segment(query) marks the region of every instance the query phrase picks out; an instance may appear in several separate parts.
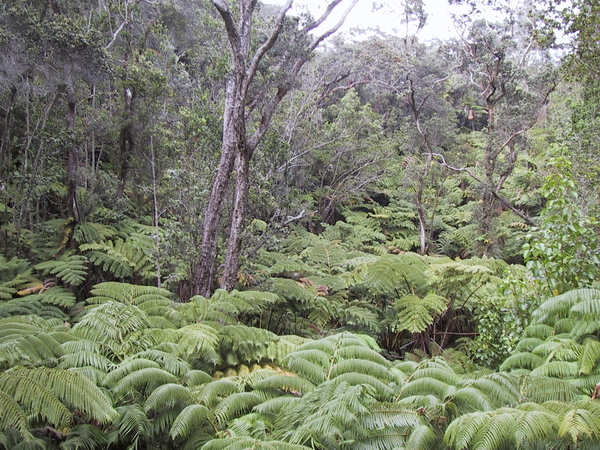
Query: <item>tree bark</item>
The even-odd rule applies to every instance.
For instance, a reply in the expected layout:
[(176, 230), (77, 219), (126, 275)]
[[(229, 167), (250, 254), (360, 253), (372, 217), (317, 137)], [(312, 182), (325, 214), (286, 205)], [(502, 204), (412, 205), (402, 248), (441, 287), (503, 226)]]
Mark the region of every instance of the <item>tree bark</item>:
[[(358, 0), (352, 0), (350, 5), (337, 24), (310, 42), (305, 51), (295, 55), (285, 52), (278, 62), (282, 65), (291, 62), (287, 76), (281, 82), (272, 98), (267, 101), (260, 115), (258, 126), (252, 136), (248, 136), (246, 129), (246, 105), (250, 103), (249, 88), (258, 69), (259, 64), (273, 46), (282, 31), (287, 11), (291, 8), (293, 0), (287, 0), (282, 8), (268, 37), (251, 57), (250, 51), (252, 40), (252, 17), (258, 0), (238, 0), (239, 10), (237, 23), (227, 1), (223, 0), (212, 0), (224, 23), (232, 51), (233, 67), (232, 73), (227, 85), (223, 130), (222, 152), (216, 176), (205, 213), (200, 258), (191, 283), (193, 291), (207, 297), (211, 294), (214, 280), (219, 226), (231, 176), (236, 158), (238, 162), (233, 216), (229, 229), (230, 235), (223, 279), (221, 285), (229, 290), (233, 289), (237, 280), (241, 242), (241, 234), (243, 229), (249, 190), (249, 163), (255, 150), (262, 140), (269, 127), (273, 114), (312, 52), (323, 40), (338, 30), (351, 10)], [(300, 31), (300, 36), (304, 37), (324, 22), (330, 14), (343, 0), (333, 0), (328, 6), (322, 16), (308, 25)]]
[(237, 78), (229, 80), (227, 88), (226, 101), (226, 107), (224, 115), (223, 140), (220, 161), (205, 213), (200, 259), (198, 263), (192, 285), (193, 291), (208, 298), (211, 294), (218, 237), (218, 230), (224, 203), (226, 198), (230, 179), (239, 145), (243, 145), (245, 140), (244, 102), (238, 101), (243, 83), (243, 77), (239, 73)]
[(72, 86), (67, 86), (67, 98), (68, 110), (66, 122), (67, 124), (67, 130), (70, 142), (67, 157), (67, 208), (69, 216), (73, 218), (76, 223), (80, 222), (80, 218), (77, 195), (79, 158), (79, 151), (76, 140), (75, 131), (77, 111), (75, 96), (74, 90)]

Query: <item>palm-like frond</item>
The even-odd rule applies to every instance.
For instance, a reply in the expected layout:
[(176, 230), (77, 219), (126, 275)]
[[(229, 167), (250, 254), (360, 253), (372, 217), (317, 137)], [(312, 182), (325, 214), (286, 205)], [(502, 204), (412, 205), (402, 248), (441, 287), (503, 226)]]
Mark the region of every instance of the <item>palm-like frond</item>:
[(595, 289), (576, 289), (549, 299), (542, 303), (532, 315), (533, 320), (537, 322), (552, 325), (559, 319), (569, 316), (569, 313), (574, 306), (582, 302), (590, 302), (590, 305), (600, 297), (600, 291)]
[(83, 244), (79, 246), (80, 250), (85, 252), (89, 261), (100, 268), (105, 272), (120, 278), (126, 278), (138, 274), (145, 276), (150, 276), (154, 268), (154, 264), (152, 252), (155, 244), (151, 238), (138, 233), (133, 233), (125, 239), (117, 238), (103, 242), (97, 243)]
[[(0, 389), (0, 430), (6, 430), (10, 428), (16, 429), (25, 440), (29, 440), (33, 439), (30, 429), (29, 420), (27, 415), (11, 393), (10, 394)], [(5, 448), (9, 448), (7, 445)]]
[(304, 394), (313, 390), (315, 386), (307, 380), (303, 378), (295, 376), (276, 375), (272, 375), (261, 380), (254, 384), (254, 389), (261, 390), (277, 390), (286, 393)]
[(61, 443), (60, 448), (63, 450), (97, 450), (105, 448), (108, 443), (108, 439), (105, 433), (96, 426), (88, 424), (81, 424), (72, 428), (68, 433), (65, 441)]
[(405, 450), (427, 450), (437, 448), (441, 448), (442, 440), (442, 436), (429, 426), (425, 425), (418, 425), (413, 427), (404, 447)]
[(389, 255), (383, 257), (371, 264), (363, 275), (362, 280), (366, 288), (371, 292), (377, 295), (390, 295), (396, 297), (421, 291), (426, 284), (426, 278), (422, 267), (410, 263), (414, 262), (401, 255)]
[(95, 340), (101, 343), (113, 343), (116, 345), (123, 343), (123, 338), (129, 334), (150, 328), (147, 315), (135, 305), (131, 305), (110, 301), (90, 309), (87, 313), (73, 328), (72, 333), (77, 337), (85, 339)]
[(538, 411), (525, 411), (507, 408), (502, 408), (494, 412), (465, 414), (452, 422), (445, 433), (444, 441), (451, 449), (460, 450), (468, 448), (496, 449), (513, 447), (518, 448), (523, 445), (538, 442), (550, 444), (557, 435), (559, 424), (557, 417), (549, 413)]
[(590, 375), (597, 366), (600, 359), (600, 342), (590, 339), (586, 343), (582, 354), (580, 360), (580, 366), (579, 375)]
[(231, 437), (229, 438), (211, 440), (201, 447), (202, 450), (246, 450), (250, 449), (265, 450), (310, 450), (311, 447), (307, 447), (302, 445), (292, 444), (281, 441), (264, 441), (247, 437)]
[(64, 282), (71, 285), (77, 286), (84, 282), (88, 273), (87, 264), (88, 260), (85, 256), (75, 254), (71, 251), (67, 251), (61, 255), (58, 259), (40, 263), (35, 266), (35, 270), (40, 270), (43, 274), (53, 275)]
[(559, 432), (559, 437), (570, 437), (570, 439), (575, 445), (582, 441), (589, 439), (595, 441), (600, 440), (600, 418), (597, 411), (593, 412), (582, 408), (578, 408), (571, 411), (565, 415), (560, 425)]
[(444, 312), (447, 308), (448, 301), (443, 297), (433, 294), (429, 294), (422, 298), (414, 294), (410, 294), (399, 299), (394, 302), (394, 308), (397, 312), (397, 317), (395, 323), (395, 327), (399, 331), (406, 330), (412, 333), (418, 333), (423, 331), (429, 327), (433, 322), (435, 316)]
[(112, 424), (112, 429), (108, 436), (109, 446), (114, 445), (124, 444), (133, 448), (138, 448), (151, 439), (153, 431), (153, 427), (144, 410), (141, 405), (135, 404), (118, 407), (117, 409), (119, 415)]
[(194, 402), (194, 397), (188, 388), (176, 383), (167, 383), (159, 386), (154, 390), (146, 400), (144, 404), (144, 408), (147, 413), (153, 411), (159, 411), (172, 408), (176, 405), (180, 405), (187, 406)]
[(215, 415), (210, 409), (203, 405), (194, 404), (188, 406), (178, 415), (173, 424), (169, 433), (172, 439), (176, 439), (179, 437), (187, 437), (191, 435), (193, 431), (201, 425), (215, 422)]
[(255, 393), (251, 392), (238, 392), (230, 395), (225, 398), (216, 405), (213, 410), (216, 420), (222, 424), (224, 424), (239, 416), (241, 413), (249, 411), (252, 408), (262, 402), (263, 399)]
[(316, 385), (328, 380), (341, 377), (340, 379), (351, 384), (371, 383), (378, 391), (382, 398), (388, 398), (392, 392), (389, 386), (395, 379), (389, 370), (389, 363), (359, 338), (349, 333), (343, 333), (307, 343), (298, 347), (296, 351), (289, 354), (282, 362), (286, 367)]
[(101, 304), (109, 302), (117, 302), (123, 304), (136, 306), (150, 316), (155, 315), (157, 316), (168, 315), (172, 309), (174, 304), (170, 298), (171, 294), (168, 290), (152, 286), (132, 285), (134, 284), (115, 282), (105, 282), (96, 285), (91, 292), (91, 296), (86, 300), (90, 304)]
[[(111, 390), (116, 399), (120, 399), (130, 393), (139, 392), (144, 396), (151, 392), (159, 386), (165, 384), (178, 382), (178, 378), (165, 370), (155, 367), (145, 367), (134, 371), (117, 380)], [(109, 373), (107, 378), (113, 374)], [(115, 380), (111, 377), (111, 382)]]
[(221, 353), (225, 355), (225, 359), (228, 364), (235, 365), (242, 363), (247, 363), (258, 362), (267, 356), (267, 349), (271, 343), (277, 341), (277, 336), (273, 333), (267, 330), (241, 325), (229, 325), (220, 330), (220, 345)]
[(0, 374), (0, 400), (3, 404), (0, 416), (0, 423), (3, 429), (14, 426), (25, 439), (31, 438), (28, 430), (31, 425), (30, 420), (40, 419), (43, 423), (47, 423), (59, 428), (69, 428), (73, 419), (71, 409), (78, 410), (96, 420), (106, 423), (116, 416), (116, 412), (108, 399), (91, 381), (77, 373), (59, 369), (51, 369), (42, 367), (33, 369), (16, 368)]
[(535, 354), (528, 352), (520, 352), (514, 354), (510, 356), (504, 361), (500, 367), (500, 371), (506, 371), (516, 369), (525, 369), (532, 370), (539, 366), (544, 362), (544, 358)]

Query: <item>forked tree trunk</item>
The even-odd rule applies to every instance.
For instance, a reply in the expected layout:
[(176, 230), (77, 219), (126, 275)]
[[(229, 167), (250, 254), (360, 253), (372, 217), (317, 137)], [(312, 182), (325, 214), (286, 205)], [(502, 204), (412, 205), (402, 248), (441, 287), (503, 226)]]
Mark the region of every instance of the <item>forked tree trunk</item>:
[[(219, 225), (234, 163), (238, 159), (233, 217), (229, 229), (229, 243), (221, 286), (229, 290), (233, 289), (237, 280), (241, 242), (241, 234), (243, 230), (249, 189), (249, 164), (253, 154), (269, 127), (275, 109), (290, 89), (300, 70), (318, 44), (339, 29), (350, 11), (358, 0), (349, 0), (350, 5), (336, 25), (307, 44), (304, 51), (293, 54), (289, 48), (275, 64), (274, 71), (286, 64), (287, 74), (271, 98), (267, 98), (256, 129), (250, 137), (246, 130), (246, 105), (250, 104), (249, 89), (261, 61), (273, 46), (282, 31), (287, 11), (291, 8), (293, 0), (287, 0), (276, 19), (271, 33), (252, 55), (250, 51), (252, 40), (252, 19), (257, 0), (238, 0), (238, 15), (236, 19), (227, 0), (212, 0), (224, 23), (232, 51), (233, 67), (231, 76), (228, 82), (224, 118), (222, 151), (218, 169), (205, 213), (203, 235), (200, 258), (192, 280), (192, 294), (200, 294), (207, 297), (211, 294), (214, 281)], [(305, 37), (324, 22), (330, 14), (343, 0), (332, 0), (321, 17), (309, 24), (299, 32), (300, 38)]]

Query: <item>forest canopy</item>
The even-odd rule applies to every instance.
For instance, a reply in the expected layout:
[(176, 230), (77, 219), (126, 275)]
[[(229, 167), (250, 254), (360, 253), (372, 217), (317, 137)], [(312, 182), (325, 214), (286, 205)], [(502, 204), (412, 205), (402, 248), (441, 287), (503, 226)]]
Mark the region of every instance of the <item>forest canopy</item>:
[[(598, 7), (587, 1), (537, 1), (518, 6), (499, 0), (452, 0), (470, 7), (468, 15), (455, 17), (457, 38), (423, 40), (418, 33), (427, 20), (422, 0), (384, 4), (403, 32), (340, 32), (341, 25), (358, 0), (331, 0), (316, 15), (292, 9), (293, 0), (276, 6), (254, 0), (6, 0), (0, 10), (0, 449), (292, 449), (397, 450), (596, 449), (600, 444), (600, 302), (598, 130)], [(479, 10), (497, 11), (494, 20)]]

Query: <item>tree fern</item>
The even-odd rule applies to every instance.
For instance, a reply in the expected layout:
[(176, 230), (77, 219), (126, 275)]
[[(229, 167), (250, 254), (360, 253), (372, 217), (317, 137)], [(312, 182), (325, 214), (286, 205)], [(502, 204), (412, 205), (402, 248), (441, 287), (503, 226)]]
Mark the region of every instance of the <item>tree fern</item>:
[(396, 298), (410, 294), (420, 293), (426, 284), (426, 277), (423, 271), (423, 266), (415, 265), (406, 255), (389, 255), (381, 258), (369, 266), (368, 269), (361, 278), (366, 288), (371, 292), (377, 295), (392, 296)]
[(287, 443), (282, 441), (264, 441), (247, 437), (231, 437), (229, 438), (211, 440), (200, 448), (203, 450), (245, 450), (249, 449), (266, 450), (308, 450), (312, 447)]
[(277, 340), (277, 336), (267, 330), (241, 325), (229, 325), (220, 330), (220, 350), (224, 357), (225, 362), (230, 365), (245, 364), (253, 362), (258, 362), (267, 356), (267, 350), (270, 343)]
[(399, 331), (406, 330), (412, 333), (418, 333), (423, 331), (433, 324), (434, 317), (444, 312), (447, 308), (448, 301), (443, 297), (433, 294), (429, 294), (422, 298), (414, 294), (410, 294), (399, 299), (394, 302), (394, 308), (397, 312), (397, 316), (394, 323), (394, 327)]
[(207, 425), (215, 422), (214, 413), (204, 405), (193, 404), (186, 407), (176, 418), (171, 428), (169, 433), (172, 439), (176, 439), (180, 437), (188, 437), (199, 427), (203, 424)]
[[(387, 398), (391, 395), (392, 391), (388, 385), (392, 384), (393, 377), (389, 371), (389, 363), (380, 357), (378, 353), (368, 347), (365, 342), (349, 333), (331, 336), (320, 340), (306, 343), (287, 356), (281, 363), (291, 370), (316, 385), (340, 376), (340, 380), (352, 384), (371, 384), (382, 398)], [(358, 355), (368, 355), (372, 355), (367, 358), (357, 359)]]
[(112, 429), (108, 435), (109, 446), (125, 445), (129, 448), (134, 449), (147, 446), (153, 435), (153, 425), (147, 417), (143, 408), (137, 404), (132, 404), (117, 408), (118, 416), (112, 424)]
[(12, 428), (17, 429), (21, 437), (27, 441), (34, 439), (32, 433), (31, 435), (28, 415), (14, 398), (12, 394), (7, 393), (0, 389), (0, 430), (6, 430)]
[(40, 263), (33, 267), (37, 270), (42, 271), (43, 274), (48, 274), (56, 276), (57, 278), (70, 285), (77, 286), (84, 282), (88, 273), (87, 264), (88, 260), (85, 256), (76, 254), (72, 251), (67, 251), (61, 255), (58, 259)]
[(85, 252), (89, 261), (100, 268), (105, 272), (120, 278), (125, 278), (137, 275), (147, 278), (153, 276), (154, 264), (153, 255), (154, 241), (147, 236), (137, 233), (133, 233), (124, 239), (120, 238), (116, 238), (99, 243), (83, 244), (79, 247), (81, 251)]
[[(588, 305), (593, 305), (600, 296), (600, 291), (595, 289), (580, 289), (573, 290), (547, 300), (541, 304), (532, 316), (534, 321), (537, 323), (547, 324), (553, 326), (556, 321), (570, 315), (572, 308), (580, 303), (588, 303)], [(588, 309), (592, 306), (586, 307)]]
[(228, 396), (219, 402), (213, 409), (217, 423), (225, 424), (262, 402), (262, 398), (254, 392), (237, 392)]
[(93, 450), (106, 448), (108, 442), (108, 438), (104, 432), (96, 426), (89, 424), (80, 424), (70, 429), (66, 436), (66, 440), (60, 444), (60, 448), (63, 450)]
[(147, 314), (136, 306), (109, 301), (98, 306), (91, 308), (73, 328), (73, 334), (77, 337), (94, 340), (101, 343), (112, 344), (119, 346), (123, 344), (127, 336), (140, 331), (150, 328)]
[(138, 307), (150, 316), (154, 315), (158, 316), (167, 315), (172, 309), (174, 305), (170, 298), (171, 294), (168, 290), (152, 286), (133, 285), (128, 283), (110, 282), (105, 282), (95, 285), (90, 294), (92, 295), (86, 301), (91, 304), (100, 304), (113, 301)]
[[(1, 416), (1, 423), (6, 427), (16, 427), (24, 438), (29, 438), (28, 431), (24, 428), (30, 426), (28, 414), (32, 414), (31, 419), (39, 417), (44, 421), (58, 427), (70, 427), (72, 420), (72, 409), (78, 410), (89, 417), (104, 423), (110, 422), (116, 415), (111, 403), (105, 395), (88, 379), (76, 373), (59, 369), (51, 369), (43, 367), (34, 369), (16, 368), (0, 374), (0, 392), (10, 392), (12, 402), (20, 402), (16, 403), (7, 402), (3, 406), (4, 412)], [(27, 408), (27, 414), (21, 410), (21, 405)], [(0, 394), (0, 401), (5, 397)]]

